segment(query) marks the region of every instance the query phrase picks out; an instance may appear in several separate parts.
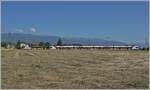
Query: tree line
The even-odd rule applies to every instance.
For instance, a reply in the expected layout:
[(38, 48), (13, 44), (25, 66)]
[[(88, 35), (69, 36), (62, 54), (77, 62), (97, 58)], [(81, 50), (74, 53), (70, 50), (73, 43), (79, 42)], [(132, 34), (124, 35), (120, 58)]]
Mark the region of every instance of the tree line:
[[(21, 42), (19, 39), (16, 44), (8, 42), (1, 42), (1, 47), (5, 48), (9, 48), (8, 45), (13, 46), (17, 49), (22, 49), (24, 47), (19, 46), (22, 44), (20, 43), (25, 43), (25, 42)], [(38, 45), (39, 46), (44, 49), (49, 49), (51, 45), (49, 42), (39, 42)], [(59, 38), (56, 44), (56, 45), (61, 46), (62, 45), (62, 41), (61, 38)], [(31, 48), (31, 44), (27, 44), (30, 46)]]
[[(25, 43), (25, 42), (21, 42), (19, 39), (16, 44), (9, 42), (1, 42), (1, 47), (5, 48), (9, 48), (8, 46), (10, 45), (11, 46), (9, 47), (14, 46), (14, 48), (19, 49), (25, 48), (20, 46), (22, 44), (20, 43)], [(49, 42), (39, 42), (38, 46), (39, 46), (44, 49), (49, 49), (51, 45)], [(60, 37), (57, 41), (56, 45), (59, 46), (65, 45), (64, 46), (68, 45), (72, 45), (83, 46), (80, 44), (63, 44), (61, 39)], [(149, 47), (142, 47), (144, 48), (139, 48), (142, 50), (149, 50)], [(31, 48), (31, 44), (27, 44), (30, 46)]]

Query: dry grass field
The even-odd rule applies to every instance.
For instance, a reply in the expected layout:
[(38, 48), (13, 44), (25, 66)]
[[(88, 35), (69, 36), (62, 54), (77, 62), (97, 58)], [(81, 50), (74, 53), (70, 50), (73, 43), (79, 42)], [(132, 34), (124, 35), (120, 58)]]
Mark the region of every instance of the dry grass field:
[(132, 89), (148, 88), (149, 81), (149, 77), (148, 72), (149, 74), (148, 59), (148, 51), (122, 51), (102, 50), (2, 50), (1, 53), (2, 60), (1, 61), (2, 65), (1, 70), (2, 70), (2, 74), (1, 78), (2, 88), (9, 89), (13, 88), (14, 89), (51, 89), (73, 89), (71, 88), (78, 89), (106, 89), (104, 88), (114, 89), (118, 88), (119, 89), (125, 88)]

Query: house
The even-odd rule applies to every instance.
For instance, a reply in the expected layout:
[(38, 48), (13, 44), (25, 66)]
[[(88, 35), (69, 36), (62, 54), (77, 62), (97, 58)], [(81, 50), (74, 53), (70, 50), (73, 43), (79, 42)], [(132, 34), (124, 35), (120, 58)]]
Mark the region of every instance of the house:
[(28, 46), (30, 45), (23, 43), (21, 43), (20, 46), (22, 49), (30, 49), (32, 48)]
[(28, 46), (30, 45), (27, 45), (23, 48), (26, 49), (30, 49), (32, 48)]
[(54, 46), (50, 46), (50, 49), (56, 49), (56, 47)]
[(6, 48), (9, 49), (14, 49), (15, 47), (15, 45), (11, 44), (7, 44)]
[(43, 49), (42, 46), (39, 45), (39, 43), (31, 43), (31, 48), (34, 49)]
[(10, 44), (9, 44), (5, 47), (7, 48), (11, 48)]
[(140, 48), (137, 46), (133, 46), (132, 49), (134, 50), (138, 50)]

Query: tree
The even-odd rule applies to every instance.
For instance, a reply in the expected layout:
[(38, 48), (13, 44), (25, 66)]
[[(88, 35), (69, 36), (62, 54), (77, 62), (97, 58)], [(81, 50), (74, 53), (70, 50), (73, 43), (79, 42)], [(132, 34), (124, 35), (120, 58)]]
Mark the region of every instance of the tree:
[(43, 43), (45, 42), (40, 42), (39, 45), (41, 47), (44, 49), (49, 49), (50, 47), (50, 43), (49, 42)]
[(44, 42), (40, 42), (39, 45), (41, 48), (45, 49), (45, 43)]
[(45, 43), (45, 48), (48, 49), (50, 48), (50, 43), (48, 42)]
[(16, 46), (17, 49), (21, 49), (20, 44), (21, 44), (20, 40), (18, 40)]
[(57, 45), (60, 46), (62, 45), (62, 42), (60, 37), (57, 42)]
[(7, 43), (3, 42), (1, 42), (1, 47), (7, 48)]
[(40, 41), (39, 46), (43, 47), (45, 45), (43, 44), (45, 43), (41, 42)]

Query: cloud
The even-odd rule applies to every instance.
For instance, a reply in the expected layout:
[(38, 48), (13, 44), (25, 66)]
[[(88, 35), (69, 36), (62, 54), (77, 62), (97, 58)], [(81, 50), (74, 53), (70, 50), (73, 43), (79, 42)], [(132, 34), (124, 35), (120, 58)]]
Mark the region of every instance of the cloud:
[(23, 33), (25, 31), (22, 29), (16, 29), (17, 32)]
[(32, 32), (36, 32), (36, 29), (32, 27), (33, 28), (30, 28), (31, 33)]

